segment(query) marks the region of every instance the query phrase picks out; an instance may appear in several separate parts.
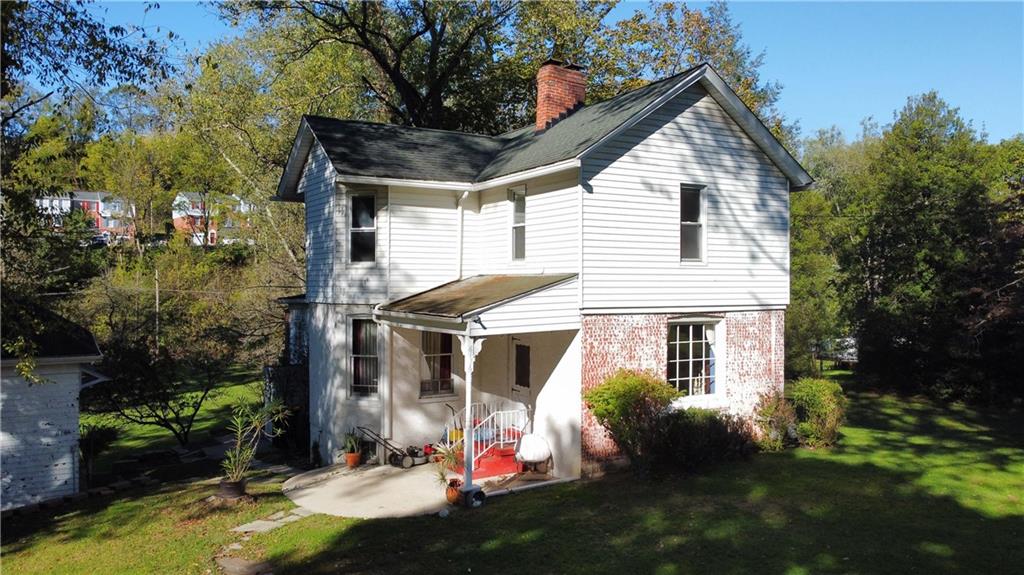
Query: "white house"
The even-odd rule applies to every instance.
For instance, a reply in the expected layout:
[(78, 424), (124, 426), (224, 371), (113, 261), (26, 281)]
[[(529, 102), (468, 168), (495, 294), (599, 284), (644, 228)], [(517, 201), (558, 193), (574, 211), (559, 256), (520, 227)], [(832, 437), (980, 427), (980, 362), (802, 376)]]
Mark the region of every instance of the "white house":
[(87, 366), (101, 359), (95, 340), (87, 330), (51, 312), (40, 310), (37, 316), (45, 325), (44, 332), (34, 338), (37, 348), (33, 373), (39, 381), (29, 383), (17, 370), (18, 359), (4, 351), (0, 363), (0, 488), (0, 508), (5, 510), (77, 493), (79, 486), (79, 393), (84, 385), (97, 381), (97, 375)]
[(808, 174), (707, 64), (602, 102), (582, 106), (586, 81), (580, 68), (549, 60), (539, 70), (537, 123), (496, 137), (306, 116), (302, 121), (277, 193), (279, 200), (305, 202), (307, 245), (307, 308), (311, 434), (326, 461), (334, 461), (343, 436), (358, 424), (405, 446), (469, 436), (466, 476), (492, 458), (506, 456), (522, 432), (539, 435), (549, 444), (556, 477), (579, 478), (617, 455), (616, 447), (587, 412), (580, 395), (620, 367), (652, 370), (687, 395), (679, 402), (750, 414), (758, 394), (783, 385), (783, 321), (789, 298), (789, 192), (812, 184)]

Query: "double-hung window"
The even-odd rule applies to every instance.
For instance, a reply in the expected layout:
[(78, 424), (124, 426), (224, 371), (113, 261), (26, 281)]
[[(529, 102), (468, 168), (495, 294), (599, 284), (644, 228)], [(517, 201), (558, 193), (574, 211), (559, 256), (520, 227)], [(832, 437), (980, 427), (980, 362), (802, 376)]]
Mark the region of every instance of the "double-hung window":
[(714, 393), (716, 384), (715, 377), (716, 366), (715, 339), (715, 323), (682, 323), (669, 325), (668, 338), (667, 382), (685, 395), (701, 395)]
[(452, 372), (452, 348), (453, 338), (451, 334), (424, 331), (422, 335), (422, 350), (424, 362), (427, 366), (428, 378), (421, 381), (420, 397), (454, 395)]
[(704, 257), (704, 212), (705, 194), (703, 188), (695, 186), (681, 185), (680, 236), (680, 261), (702, 261)]
[(526, 222), (526, 190), (525, 186), (520, 186), (509, 190), (509, 199), (513, 207), (512, 232), (512, 260), (525, 260)]
[(350, 199), (350, 262), (375, 262), (376, 216), (375, 195), (352, 195)]
[(356, 397), (368, 397), (377, 395), (379, 374), (377, 325), (372, 319), (364, 318), (354, 318), (351, 322), (351, 391), (350, 395)]

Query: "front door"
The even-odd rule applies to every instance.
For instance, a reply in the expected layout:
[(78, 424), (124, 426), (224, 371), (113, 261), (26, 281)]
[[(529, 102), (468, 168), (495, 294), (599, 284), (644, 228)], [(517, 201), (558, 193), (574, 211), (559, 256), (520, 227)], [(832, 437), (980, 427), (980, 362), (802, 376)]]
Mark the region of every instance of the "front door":
[(530, 346), (520, 343), (513, 343), (513, 361), (514, 371), (512, 381), (511, 396), (513, 400), (520, 403), (524, 406), (529, 406), (531, 402), (530, 379)]

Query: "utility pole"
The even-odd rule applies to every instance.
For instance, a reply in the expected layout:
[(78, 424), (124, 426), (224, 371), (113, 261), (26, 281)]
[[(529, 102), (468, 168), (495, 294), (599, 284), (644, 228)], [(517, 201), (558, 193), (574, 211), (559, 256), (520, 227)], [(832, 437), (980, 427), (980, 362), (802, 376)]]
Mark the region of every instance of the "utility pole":
[(160, 294), (159, 273), (159, 269), (155, 267), (154, 269), (155, 277), (155, 307), (156, 311), (155, 320), (155, 339), (157, 352), (159, 349), (160, 314)]

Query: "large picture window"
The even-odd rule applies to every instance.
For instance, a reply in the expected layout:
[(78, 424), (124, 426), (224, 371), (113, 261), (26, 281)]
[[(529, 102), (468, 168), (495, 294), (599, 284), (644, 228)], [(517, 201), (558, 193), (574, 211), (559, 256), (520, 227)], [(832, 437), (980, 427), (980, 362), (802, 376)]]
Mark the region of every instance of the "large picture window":
[(715, 346), (715, 324), (692, 324), (669, 324), (668, 337), (667, 382), (685, 395), (701, 395), (714, 393), (716, 361)]
[(353, 195), (351, 199), (350, 240), (350, 262), (375, 262), (376, 214), (375, 195)]
[(512, 236), (512, 256), (513, 260), (525, 260), (526, 213), (526, 188), (522, 186), (509, 190), (509, 198), (512, 203), (513, 209)]
[(351, 360), (352, 372), (351, 395), (359, 397), (375, 396), (378, 391), (378, 380), (379, 376), (378, 353), (377, 325), (372, 319), (352, 319), (351, 326)]
[(428, 369), (428, 378), (421, 382), (420, 396), (424, 397), (454, 395), (452, 373), (452, 352), (453, 338), (451, 334), (432, 332), (422, 332), (422, 349), (423, 357)]
[(681, 185), (680, 235), (680, 257), (682, 261), (702, 261), (704, 252), (703, 240), (704, 236), (704, 221), (703, 198), (704, 192), (702, 188), (693, 186)]

